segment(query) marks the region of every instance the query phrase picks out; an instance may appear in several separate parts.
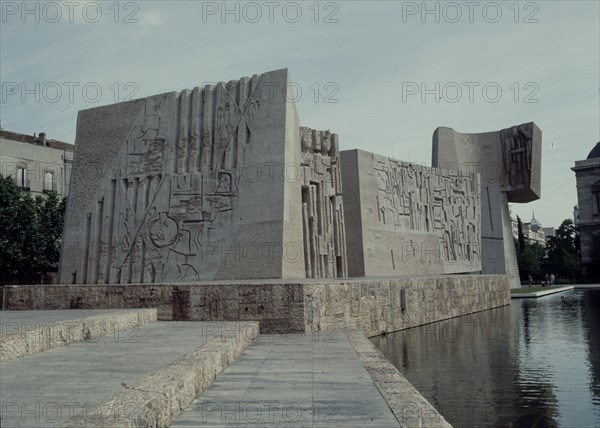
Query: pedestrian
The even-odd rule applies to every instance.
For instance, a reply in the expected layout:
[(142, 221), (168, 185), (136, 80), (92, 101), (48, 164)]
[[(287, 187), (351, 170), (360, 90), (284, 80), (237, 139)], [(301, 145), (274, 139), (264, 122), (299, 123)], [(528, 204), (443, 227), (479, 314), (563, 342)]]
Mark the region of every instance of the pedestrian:
[(529, 274), (528, 277), (528, 285), (531, 286), (532, 286), (533, 282), (533, 278), (531, 274)]
[(548, 286), (549, 284), (549, 277), (548, 273), (546, 273), (544, 279), (544, 286)]
[(550, 275), (550, 285), (554, 285), (555, 281), (555, 276), (552, 272)]

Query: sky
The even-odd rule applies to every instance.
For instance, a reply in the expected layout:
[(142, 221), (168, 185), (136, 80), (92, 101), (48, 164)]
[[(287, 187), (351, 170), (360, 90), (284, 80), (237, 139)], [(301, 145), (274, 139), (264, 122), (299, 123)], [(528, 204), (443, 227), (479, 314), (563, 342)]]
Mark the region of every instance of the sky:
[(180, 1), (90, 1), (28, 2), (0, 1), (0, 78), (1, 84), (0, 127), (27, 134), (46, 132), (49, 138), (75, 143), (76, 119), (80, 110), (284, 68), (289, 68), (301, 124), (338, 133), (342, 150), (358, 148), (403, 160), (431, 165), (431, 141), (434, 130), (441, 125), (466, 133), (494, 131), (534, 120), (542, 132), (542, 199), (526, 204), (511, 204), (512, 213), (529, 222), (533, 212), (543, 226), (558, 227), (564, 219), (571, 218), (577, 201), (575, 175), (570, 169), (576, 160), (584, 159), (600, 137), (600, 1), (405, 2), (401, 1), (268, 1), (246, 2)]

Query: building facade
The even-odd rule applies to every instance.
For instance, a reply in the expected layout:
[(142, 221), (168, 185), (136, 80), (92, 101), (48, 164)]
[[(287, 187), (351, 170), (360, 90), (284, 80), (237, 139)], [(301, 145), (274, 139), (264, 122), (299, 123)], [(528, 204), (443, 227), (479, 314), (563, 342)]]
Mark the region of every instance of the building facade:
[(529, 243), (537, 243), (544, 246), (546, 241), (546, 235), (541, 224), (535, 217), (533, 214), (531, 221), (527, 223), (523, 223), (522, 227), (525, 238)]
[(577, 225), (580, 235), (580, 246), (583, 271), (584, 276), (591, 277), (598, 277), (600, 273), (600, 269), (598, 265), (600, 261), (600, 142), (598, 142), (585, 160), (576, 161), (575, 165), (572, 169), (576, 175), (578, 203), (578, 214)]
[[(547, 237), (554, 236), (554, 227), (542, 227), (541, 223), (535, 218), (535, 214), (533, 214), (532, 219), (528, 222), (522, 222), (522, 231), (526, 242), (533, 243), (537, 243), (542, 246), (545, 246)], [(513, 217), (511, 212), (511, 226), (513, 238), (518, 240), (518, 221), (516, 217)]]
[(68, 196), (74, 145), (57, 140), (47, 139), (45, 132), (33, 136), (0, 129), (0, 175), (14, 177), (17, 184), (22, 190), (27, 191), (34, 195), (43, 195), (52, 191), (63, 197)]

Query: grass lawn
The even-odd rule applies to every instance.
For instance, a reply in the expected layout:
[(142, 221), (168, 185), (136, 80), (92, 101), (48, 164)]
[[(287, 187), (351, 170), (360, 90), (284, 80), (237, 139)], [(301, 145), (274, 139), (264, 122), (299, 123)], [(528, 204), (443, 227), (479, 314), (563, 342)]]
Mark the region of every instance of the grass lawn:
[(515, 294), (526, 293), (538, 292), (542, 291), (546, 291), (562, 287), (565, 286), (558, 286), (554, 285), (556, 286), (550, 286), (544, 287), (540, 286), (525, 288), (517, 288), (511, 289), (511, 293)]

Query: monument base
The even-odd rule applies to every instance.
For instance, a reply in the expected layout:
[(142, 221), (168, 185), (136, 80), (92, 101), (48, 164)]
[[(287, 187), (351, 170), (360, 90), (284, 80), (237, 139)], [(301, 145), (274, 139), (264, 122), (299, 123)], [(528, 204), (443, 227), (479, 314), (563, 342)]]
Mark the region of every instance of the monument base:
[(223, 321), (260, 321), (260, 333), (309, 333), (323, 330), (330, 331), (348, 327), (360, 329), (367, 337), (396, 331), (510, 304), (510, 289), (505, 275), (446, 275), (444, 276), (329, 279), (214, 281), (177, 284), (77, 285), (25, 285), (5, 286), (0, 289), (0, 307), (5, 310), (106, 309), (157, 308), (158, 320)]

